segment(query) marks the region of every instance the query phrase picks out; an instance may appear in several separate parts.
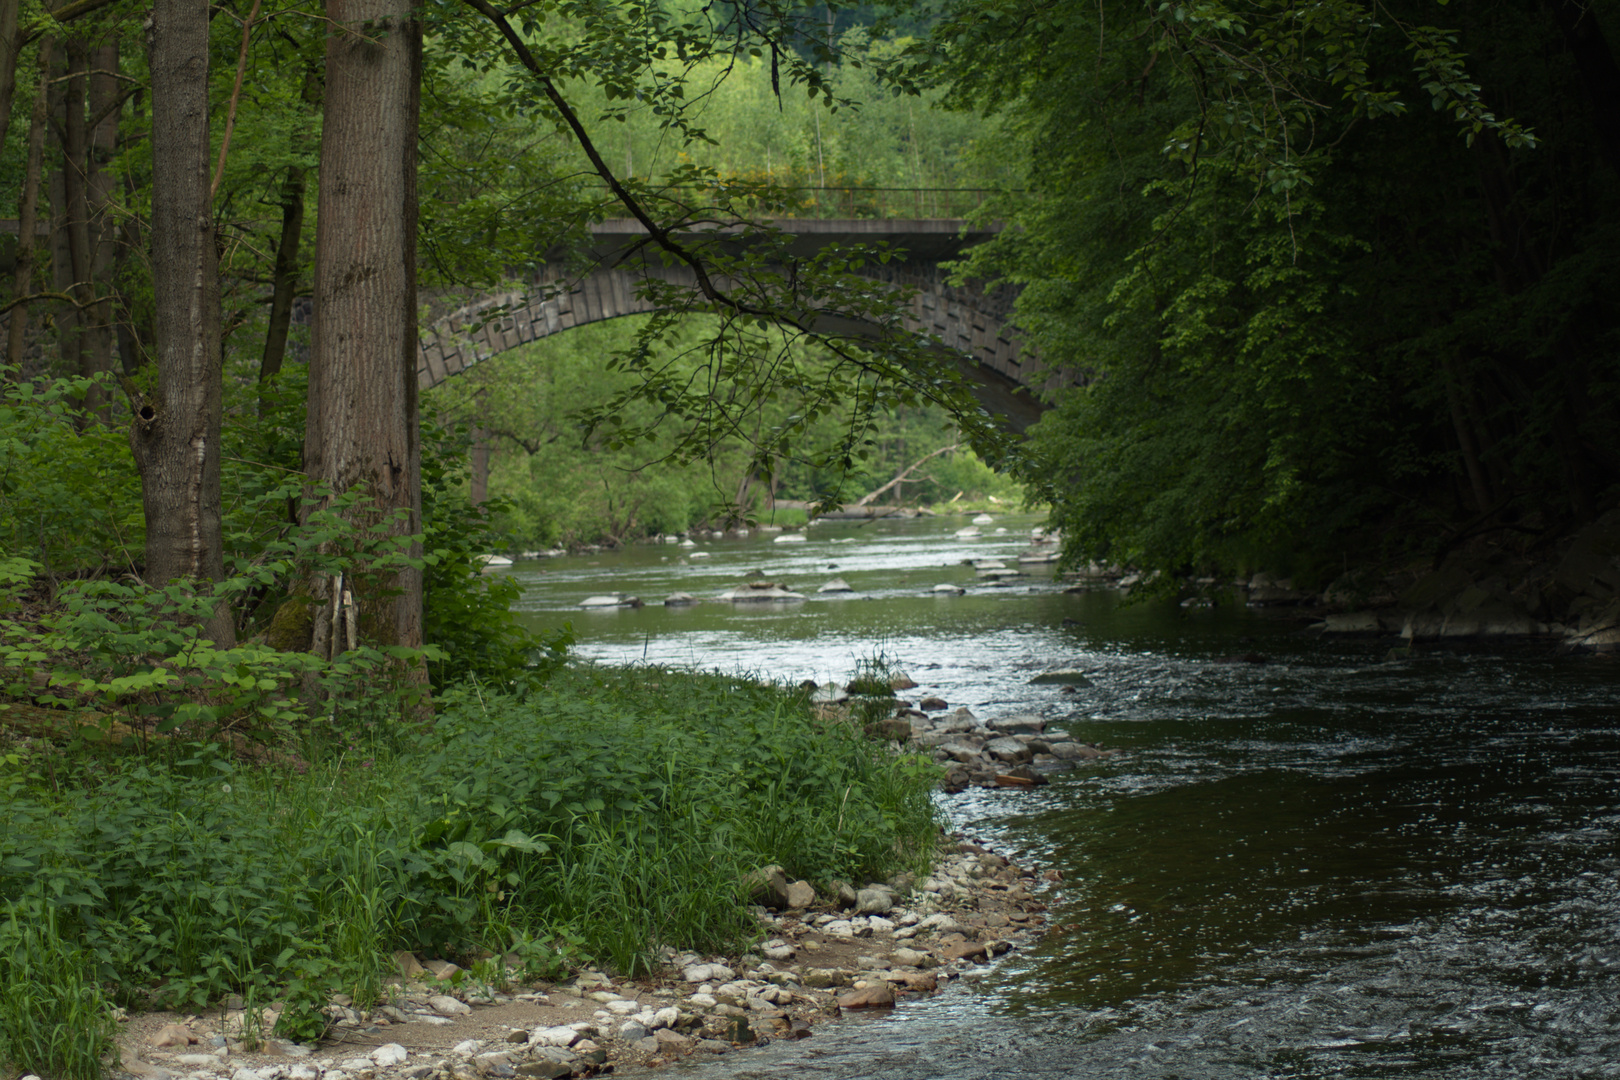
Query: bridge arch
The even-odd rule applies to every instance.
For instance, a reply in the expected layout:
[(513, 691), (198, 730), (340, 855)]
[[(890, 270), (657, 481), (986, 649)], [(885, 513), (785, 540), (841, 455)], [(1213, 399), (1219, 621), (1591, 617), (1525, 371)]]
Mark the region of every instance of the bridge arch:
[[(1008, 325), (1016, 289), (949, 285), (939, 264), (991, 233), (963, 233), (963, 222), (954, 219), (898, 220), (860, 219), (794, 221), (794, 248), (805, 251), (836, 241), (885, 241), (905, 250), (905, 257), (871, 267), (866, 276), (893, 286), (915, 290), (905, 325), (908, 330), (937, 337), (953, 362), (972, 380), (975, 395), (990, 412), (1005, 416), (1011, 428), (1021, 432), (1037, 419), (1046, 407), (1036, 394), (1053, 380), (1024, 350)], [(695, 288), (695, 279), (688, 267), (664, 267), (635, 242), (647, 236), (636, 221), (611, 219), (592, 229), (592, 273), (566, 280), (545, 273), (521, 286), (481, 297), (437, 320), (421, 334), (417, 370), (419, 388), (427, 390), (503, 352), (581, 326), (625, 316), (652, 313), (654, 305), (637, 295), (636, 283), (648, 276)], [(847, 319), (836, 330), (854, 336), (880, 336), (881, 328)]]

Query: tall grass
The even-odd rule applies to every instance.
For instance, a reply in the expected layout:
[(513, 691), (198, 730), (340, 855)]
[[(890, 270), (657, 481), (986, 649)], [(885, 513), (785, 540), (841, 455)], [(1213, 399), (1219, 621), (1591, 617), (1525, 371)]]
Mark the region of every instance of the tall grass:
[(115, 1024), (86, 953), (57, 934), (57, 912), (49, 907), (37, 917), (8, 903), (0, 922), (0, 1065), (63, 1080), (95, 1080), (103, 1075), (104, 1064), (116, 1064)]
[(50, 937), (27, 939), (29, 949), (66, 949), (89, 987), (103, 982), (129, 1004), (195, 1006), (232, 993), (287, 997), (280, 1031), (300, 1037), (318, 1033), (326, 993), (340, 989), (364, 1005), (380, 995), (393, 948), (462, 958), (515, 951), (538, 974), (556, 974), (569, 963), (598, 962), (628, 974), (644, 969), (658, 945), (713, 949), (741, 943), (753, 930), (740, 883), (749, 871), (769, 862), (816, 882), (883, 877), (927, 860), (935, 833), (931, 766), (894, 756), (843, 722), (816, 720), (803, 698), (738, 679), (664, 671), (581, 668), (559, 673), (546, 688), (508, 697), (446, 694), (436, 726), (301, 772), (246, 766), (207, 746), (124, 757), (111, 752), (9, 770), (0, 781), (0, 894), (26, 913), (16, 926), (50, 926)]

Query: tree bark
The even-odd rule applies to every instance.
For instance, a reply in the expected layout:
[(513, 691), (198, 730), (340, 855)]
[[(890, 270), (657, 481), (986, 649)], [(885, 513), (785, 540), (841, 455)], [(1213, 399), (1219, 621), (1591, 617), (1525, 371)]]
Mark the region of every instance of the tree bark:
[[(353, 519), (361, 528), (386, 520), (395, 536), (420, 533), (420, 443), (416, 378), (417, 322), (415, 278), (416, 155), (422, 30), (409, 0), (328, 0), (325, 111), (321, 146), (314, 284), (315, 299), (304, 464), (311, 483), (326, 483), (335, 495), (359, 489), (368, 497)], [(416, 646), (422, 643), (422, 571), (408, 569), (381, 583), (354, 582), (361, 637), (378, 644)], [(326, 605), (326, 625), (344, 598), (332, 582), (314, 582), (313, 591)]]
[[(221, 422), (220, 305), (214, 227), (209, 196), (208, 63), (208, 0), (155, 0), (149, 33), (152, 104), (152, 249), (157, 390), (153, 396), (135, 396), (131, 443), (141, 476), (147, 530), (145, 580), (157, 586), (179, 579), (200, 582), (223, 578), (219, 442)], [(204, 623), (204, 633), (219, 646), (234, 644), (234, 627), (223, 604)]]
[[(53, 60), (55, 38), (47, 36), (40, 43), (38, 57), (39, 81), (30, 120), (25, 175), (19, 202), (19, 234), (13, 274), (14, 299), (20, 300), (32, 293), (37, 249), (36, 230), (39, 194), (42, 180), (44, 139), (48, 116), (48, 89)], [(8, 367), (18, 369), (22, 367), (26, 332), (30, 312), (28, 303), (18, 303), (10, 312), (5, 360)]]

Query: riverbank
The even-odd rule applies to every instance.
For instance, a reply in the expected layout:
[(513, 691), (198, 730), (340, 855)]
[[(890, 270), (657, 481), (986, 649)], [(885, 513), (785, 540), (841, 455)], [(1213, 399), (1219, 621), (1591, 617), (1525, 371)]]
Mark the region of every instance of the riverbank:
[[(1407, 647), (1446, 641), (1512, 638), (1543, 639), (1564, 649), (1604, 653), (1620, 651), (1620, 509), (1572, 533), (1541, 543), (1518, 545), (1482, 538), (1459, 544), (1434, 559), (1395, 567), (1366, 567), (1348, 571), (1319, 590), (1299, 587), (1293, 579), (1265, 572), (1234, 580), (1206, 578), (1175, 583), (1184, 606), (1206, 604), (1223, 593), (1253, 607), (1290, 611), (1325, 635), (1398, 637)], [(1127, 567), (1092, 564), (1070, 574), (1072, 592), (1104, 588), (1122, 591), (1156, 590), (1161, 582)]]
[[(545, 687), (505, 695), (480, 687), (442, 694), (432, 729), (360, 727), (311, 735), (291, 766), (243, 758), (222, 745), (168, 739), (107, 745), (10, 736), (4, 748), (7, 827), (0, 834), (0, 954), (34, 957), (0, 971), (0, 1060), (47, 1075), (95, 1076), (110, 1000), (133, 1012), (195, 1013), (231, 1000), (277, 1004), (275, 1019), (262, 1033), (291, 1045), (321, 1036), (341, 995), (356, 1009), (381, 1008), (397, 948), (463, 964), (470, 986), (499, 984), (513, 962), (525, 980), (552, 982), (581, 969), (638, 979), (656, 971), (662, 948), (741, 953), (759, 938), (746, 881), (766, 865), (836, 894), (836, 882), (883, 882), (927, 871), (939, 833), (932, 765), (874, 742), (849, 723), (816, 715), (806, 696), (739, 677), (579, 664), (558, 672)], [(73, 1045), (51, 1049), (64, 1029)]]
[[(257, 1046), (244, 1042), (244, 1003), (189, 1013), (153, 1012), (128, 1020), (119, 1037), (124, 1073), (144, 1080), (480, 1080), (484, 1078), (589, 1076), (762, 1046), (775, 1039), (805, 1039), (846, 1010), (899, 1008), (953, 980), (975, 978), (989, 961), (1037, 938), (1044, 926), (1046, 880), (973, 842), (956, 838), (942, 845), (933, 874), (919, 882), (907, 875), (822, 897), (806, 881), (790, 882), (779, 872), (761, 875), (754, 939), (745, 950), (714, 954), (664, 948), (659, 968), (634, 980), (590, 965), (559, 982), (523, 980), (520, 957), (510, 957), (495, 982), (485, 981), (444, 960), (397, 952), (398, 974), (375, 1005), (361, 1010), (341, 994), (325, 1008), (331, 1031), (313, 1047), (275, 1039)], [(262, 1029), (274, 1029), (274, 1007), (259, 1018)]]

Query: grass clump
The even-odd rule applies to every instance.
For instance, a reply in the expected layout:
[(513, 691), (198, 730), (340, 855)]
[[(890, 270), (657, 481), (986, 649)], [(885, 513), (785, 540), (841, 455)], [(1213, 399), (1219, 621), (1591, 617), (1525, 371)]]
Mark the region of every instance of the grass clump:
[(54, 908), (30, 912), (9, 903), (0, 919), (0, 1066), (64, 1080), (98, 1080), (107, 1064), (116, 1063), (115, 1022), (94, 975), (93, 965), (83, 950), (58, 936)]
[[(195, 1007), (233, 993), (258, 1001), (283, 1000), (277, 1035), (308, 1039), (322, 1032), (320, 1009), (339, 990), (363, 1006), (382, 994), (395, 948), (473, 962), (490, 954), (515, 958), (533, 977), (560, 976), (571, 965), (594, 961), (631, 975), (648, 967), (657, 945), (715, 949), (739, 944), (755, 931), (740, 884), (749, 871), (772, 862), (813, 881), (874, 879), (926, 864), (938, 831), (932, 803), (933, 765), (892, 755), (844, 722), (816, 719), (804, 697), (722, 676), (582, 667), (560, 671), (547, 686), (496, 696), (451, 690), (440, 697), (440, 718), (428, 731), (399, 730), (304, 769), (245, 764), (217, 747), (166, 741), (145, 750), (81, 747), (71, 755), (36, 749), (0, 776), (7, 826), (0, 830), (0, 896), (50, 918), (0, 924), (5, 949), (55, 950), (52, 971), (83, 973), (61, 1000), (104, 1016), (106, 1004), (86, 989), (105, 984), (126, 1005)], [(41, 1051), (13, 1047), (22, 1034), (6, 1014), (6, 1052), (27, 1068)], [(95, 1076), (83, 1054), (75, 1065), (50, 1065), (48, 1075)]]

